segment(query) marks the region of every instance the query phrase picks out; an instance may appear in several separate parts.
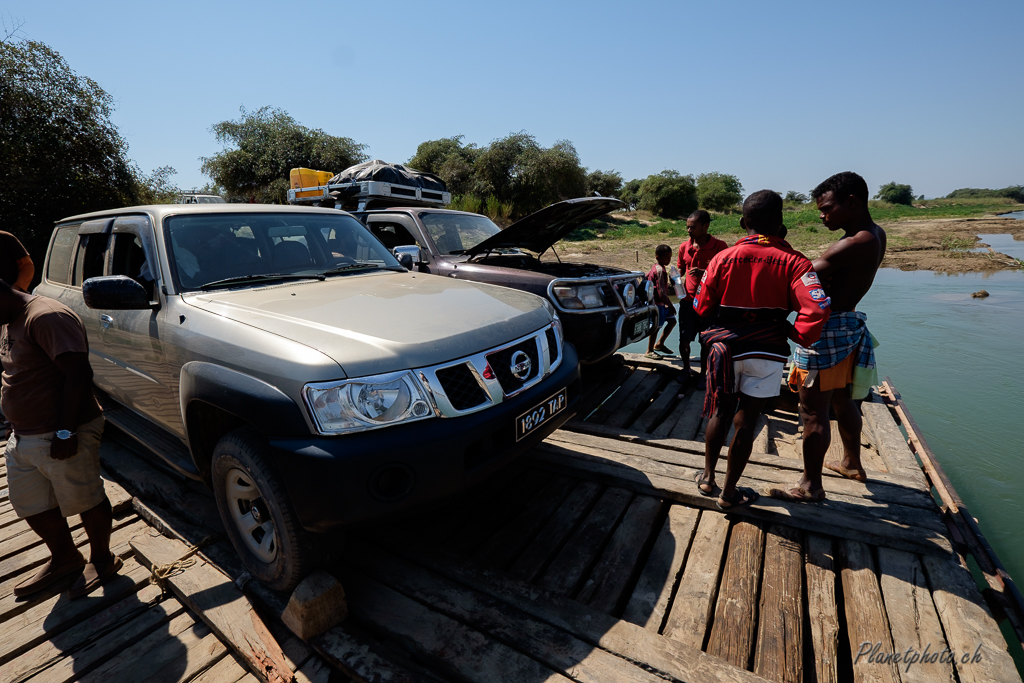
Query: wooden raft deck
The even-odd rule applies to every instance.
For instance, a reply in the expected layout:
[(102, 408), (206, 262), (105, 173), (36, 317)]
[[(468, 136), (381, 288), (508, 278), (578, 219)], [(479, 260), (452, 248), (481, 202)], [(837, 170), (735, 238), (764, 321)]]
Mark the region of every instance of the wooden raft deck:
[[(429, 512), (349, 532), (342, 558), (330, 568), (346, 588), (350, 617), (304, 647), (275, 621), (287, 598), (250, 581), (243, 587), (275, 630), (298, 670), (302, 657), (324, 681), (679, 681), (717, 683), (740, 681), (1020, 681), (997, 621), (964, 563), (962, 543), (932, 498), (929, 485), (885, 403), (864, 403), (867, 484), (827, 476), (828, 503), (793, 506), (770, 500), (725, 515), (714, 508), (714, 499), (699, 496), (691, 477), (703, 464), (701, 397), (670, 362), (654, 363), (627, 355), (625, 364), (586, 378), (585, 410), (532, 452), (459, 501)], [(135, 505), (156, 528), (189, 544), (213, 537), (199, 555), (234, 579), (244, 572), (222, 533), (209, 497), (192, 484), (157, 471), (116, 444), (104, 444), (104, 465), (144, 500)], [(26, 644), (0, 647), (0, 681), (44, 679), (47, 671), (75, 671), (73, 657), (56, 658), (32, 678), (31, 652), (48, 647), (50, 603), (40, 602), (35, 622), (10, 627), (21, 613), (2, 592), (25, 567), (17, 559), (0, 579), (0, 626)], [(781, 403), (762, 420), (754, 453), (741, 484), (756, 487), (793, 483), (800, 472), (799, 422)], [(240, 667), (222, 678), (211, 664), (163, 673), (158, 680), (237, 680), (249, 675), (220, 642), (218, 665)], [(120, 552), (130, 559), (129, 533), (155, 533), (133, 513), (121, 514), (114, 535)], [(911, 650), (931, 654), (951, 650), (957, 658), (909, 664), (879, 661), (881, 655)], [(148, 571), (138, 570), (138, 578), (117, 600), (146, 595)], [(188, 649), (168, 644), (170, 616), (154, 616), (163, 647)], [(77, 616), (63, 633), (88, 631)], [(7, 676), (9, 664), (30, 675)], [(857, 658), (864, 642), (878, 648)], [(0, 535), (12, 523), (0, 515)]]

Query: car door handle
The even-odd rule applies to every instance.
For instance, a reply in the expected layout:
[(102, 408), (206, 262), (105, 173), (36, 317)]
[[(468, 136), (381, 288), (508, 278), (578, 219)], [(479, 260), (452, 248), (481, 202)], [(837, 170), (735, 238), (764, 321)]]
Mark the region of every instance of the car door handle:
[(104, 328), (109, 328), (113, 322), (113, 318), (109, 315), (103, 314), (100, 318), (101, 323)]

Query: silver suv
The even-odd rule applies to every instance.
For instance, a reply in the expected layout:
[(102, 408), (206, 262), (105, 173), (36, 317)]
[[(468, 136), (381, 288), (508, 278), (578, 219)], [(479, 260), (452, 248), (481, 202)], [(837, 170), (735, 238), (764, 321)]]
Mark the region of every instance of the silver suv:
[(156, 449), (171, 467), (212, 487), (225, 528), (250, 572), (274, 588), (290, 589), (316, 564), (324, 549), (321, 532), (406, 509), (462, 491), (551, 433), (572, 414), (580, 394), (576, 350), (563, 342), (559, 319), (547, 300), (519, 291), (408, 272), (356, 218), (333, 209), (256, 205), (209, 204), (149, 206), (71, 217), (56, 224), (37, 293), (61, 300), (78, 312), (87, 327), (96, 386), (135, 415), (146, 442), (181, 445)]

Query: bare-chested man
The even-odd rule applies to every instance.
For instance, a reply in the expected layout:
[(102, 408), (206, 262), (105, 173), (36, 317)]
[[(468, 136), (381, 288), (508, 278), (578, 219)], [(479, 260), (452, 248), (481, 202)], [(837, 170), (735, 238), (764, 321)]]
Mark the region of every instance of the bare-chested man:
[[(771, 489), (770, 496), (786, 500), (815, 502), (826, 499), (821, 476), (823, 466), (851, 479), (864, 481), (866, 477), (860, 458), (861, 415), (854, 401), (865, 397), (870, 386), (877, 383), (873, 349), (876, 344), (865, 326), (866, 316), (854, 309), (870, 288), (886, 249), (886, 234), (871, 218), (868, 208), (868, 188), (863, 178), (852, 172), (841, 172), (827, 179), (812, 191), (824, 225), (831, 231), (843, 230), (845, 234), (812, 263), (824, 289), (815, 298), (831, 298), (831, 315), (818, 341), (808, 349), (796, 348), (789, 380), (791, 388), (799, 391), (801, 412), (804, 424), (803, 445), (804, 471), (798, 483), (789, 489)], [(823, 462), (831, 441), (829, 406), (836, 414), (844, 453), (841, 461)]]

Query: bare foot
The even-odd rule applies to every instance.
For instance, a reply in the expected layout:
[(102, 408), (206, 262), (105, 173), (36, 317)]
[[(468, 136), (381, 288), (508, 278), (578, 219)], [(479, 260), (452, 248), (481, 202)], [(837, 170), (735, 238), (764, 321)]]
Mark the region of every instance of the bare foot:
[(771, 487), (766, 490), (766, 494), (772, 498), (792, 502), (802, 503), (819, 502), (826, 500), (826, 494), (823, 488), (816, 493), (814, 493), (797, 484), (787, 489)]
[(58, 564), (54, 564), (52, 559), (43, 565), (35, 575), (21, 582), (14, 587), (12, 592), (17, 598), (35, 593), (55, 583), (60, 580), (81, 572), (86, 563), (84, 557), (78, 552), (77, 557), (73, 557)]
[(844, 477), (856, 481), (863, 482), (867, 479), (865, 470), (863, 468), (849, 469), (842, 466), (841, 462), (837, 461), (828, 461), (824, 463), (824, 467), (839, 474)]

